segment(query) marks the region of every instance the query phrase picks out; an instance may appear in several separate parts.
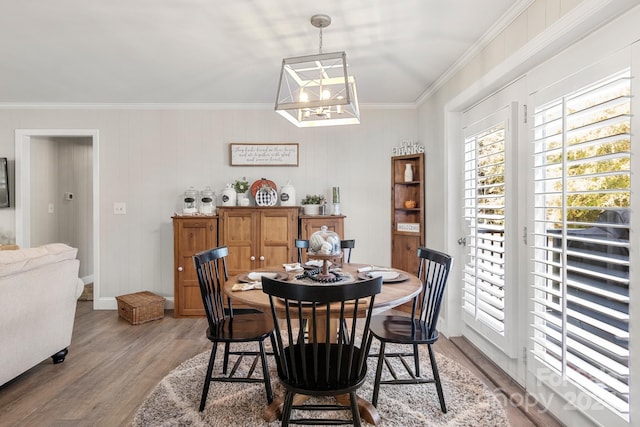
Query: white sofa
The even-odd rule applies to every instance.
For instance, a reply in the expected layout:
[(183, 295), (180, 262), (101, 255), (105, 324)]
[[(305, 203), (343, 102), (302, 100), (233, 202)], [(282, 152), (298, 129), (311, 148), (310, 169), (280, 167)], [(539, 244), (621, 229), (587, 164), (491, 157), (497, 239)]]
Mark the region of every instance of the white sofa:
[(4, 384), (51, 356), (55, 364), (64, 361), (71, 341), (77, 301), (84, 288), (83, 282), (78, 278), (79, 262), (76, 258), (77, 249), (60, 243), (56, 243), (33, 248), (0, 251), (0, 385)]

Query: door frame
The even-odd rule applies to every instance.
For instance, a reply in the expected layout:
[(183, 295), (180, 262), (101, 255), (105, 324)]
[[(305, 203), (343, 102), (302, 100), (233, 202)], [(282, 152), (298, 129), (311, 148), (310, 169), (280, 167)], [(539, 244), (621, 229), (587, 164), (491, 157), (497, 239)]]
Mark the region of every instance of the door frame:
[(16, 244), (22, 247), (30, 247), (31, 237), (30, 223), (31, 217), (30, 184), (31, 162), (31, 137), (86, 137), (91, 138), (92, 148), (92, 168), (93, 214), (92, 223), (93, 245), (93, 262), (94, 310), (99, 302), (100, 288), (100, 267), (99, 262), (100, 258), (99, 213), (99, 131), (95, 129), (15, 129), (15, 218)]

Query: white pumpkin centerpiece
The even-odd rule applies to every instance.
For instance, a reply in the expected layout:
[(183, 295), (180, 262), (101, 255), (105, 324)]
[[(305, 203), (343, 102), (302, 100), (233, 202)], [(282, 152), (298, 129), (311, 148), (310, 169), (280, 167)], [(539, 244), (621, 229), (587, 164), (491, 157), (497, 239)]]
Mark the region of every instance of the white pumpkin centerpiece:
[(309, 240), (309, 253), (313, 255), (338, 255), (341, 253), (340, 240), (338, 236), (335, 232), (328, 230), (328, 226), (322, 226), (320, 230), (312, 234)]

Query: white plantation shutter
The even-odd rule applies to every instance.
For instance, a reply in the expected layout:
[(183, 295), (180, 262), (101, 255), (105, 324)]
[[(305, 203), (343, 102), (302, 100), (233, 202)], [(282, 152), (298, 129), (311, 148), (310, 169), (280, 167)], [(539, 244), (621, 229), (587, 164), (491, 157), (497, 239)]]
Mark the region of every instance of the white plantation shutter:
[(630, 147), (630, 71), (626, 70), (535, 107), (533, 129), (534, 159), (534, 203), (532, 325), (533, 353), (537, 360), (567, 381), (577, 386), (621, 414), (629, 413), (629, 253)]
[(505, 273), (506, 250), (505, 233), (505, 150), (507, 138), (507, 116), (510, 109), (506, 108), (465, 128), (464, 153), (464, 218), (467, 232), (466, 238), (466, 254), (463, 275), (462, 303), (465, 322), (502, 347), (505, 333)]

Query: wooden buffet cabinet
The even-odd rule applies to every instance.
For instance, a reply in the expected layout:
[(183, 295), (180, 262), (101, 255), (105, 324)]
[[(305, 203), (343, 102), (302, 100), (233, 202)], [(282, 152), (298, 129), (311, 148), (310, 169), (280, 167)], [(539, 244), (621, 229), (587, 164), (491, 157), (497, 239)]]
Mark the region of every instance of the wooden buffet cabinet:
[[(424, 153), (391, 157), (391, 188), (392, 192), (391, 201), (391, 216), (392, 220), (391, 239), (391, 253), (392, 267), (397, 268), (417, 274), (419, 262), (417, 255), (417, 249), (425, 244), (424, 216)], [(405, 172), (407, 163), (411, 165), (413, 173), (413, 180), (405, 181)], [(405, 206), (405, 202), (410, 200), (416, 202), (414, 207)]]
[(281, 264), (295, 262), (297, 258), (297, 253), (293, 244), (298, 235), (298, 207), (271, 207), (267, 208), (245, 207), (220, 207), (219, 212), (219, 245), (229, 247), (229, 254), (227, 264), (229, 275), (236, 275), (244, 272)]
[[(174, 317), (201, 317), (205, 315), (192, 256), (201, 251), (215, 247), (226, 245), (229, 249), (227, 260), (227, 268), (230, 276), (275, 265), (297, 262), (297, 251), (294, 244), (296, 238), (308, 239), (311, 234), (325, 225), (343, 238), (345, 216), (315, 216), (299, 215), (300, 207), (237, 207), (219, 207), (217, 216), (183, 216), (177, 215), (173, 217), (174, 241)], [(242, 307), (235, 303), (233, 307)]]

